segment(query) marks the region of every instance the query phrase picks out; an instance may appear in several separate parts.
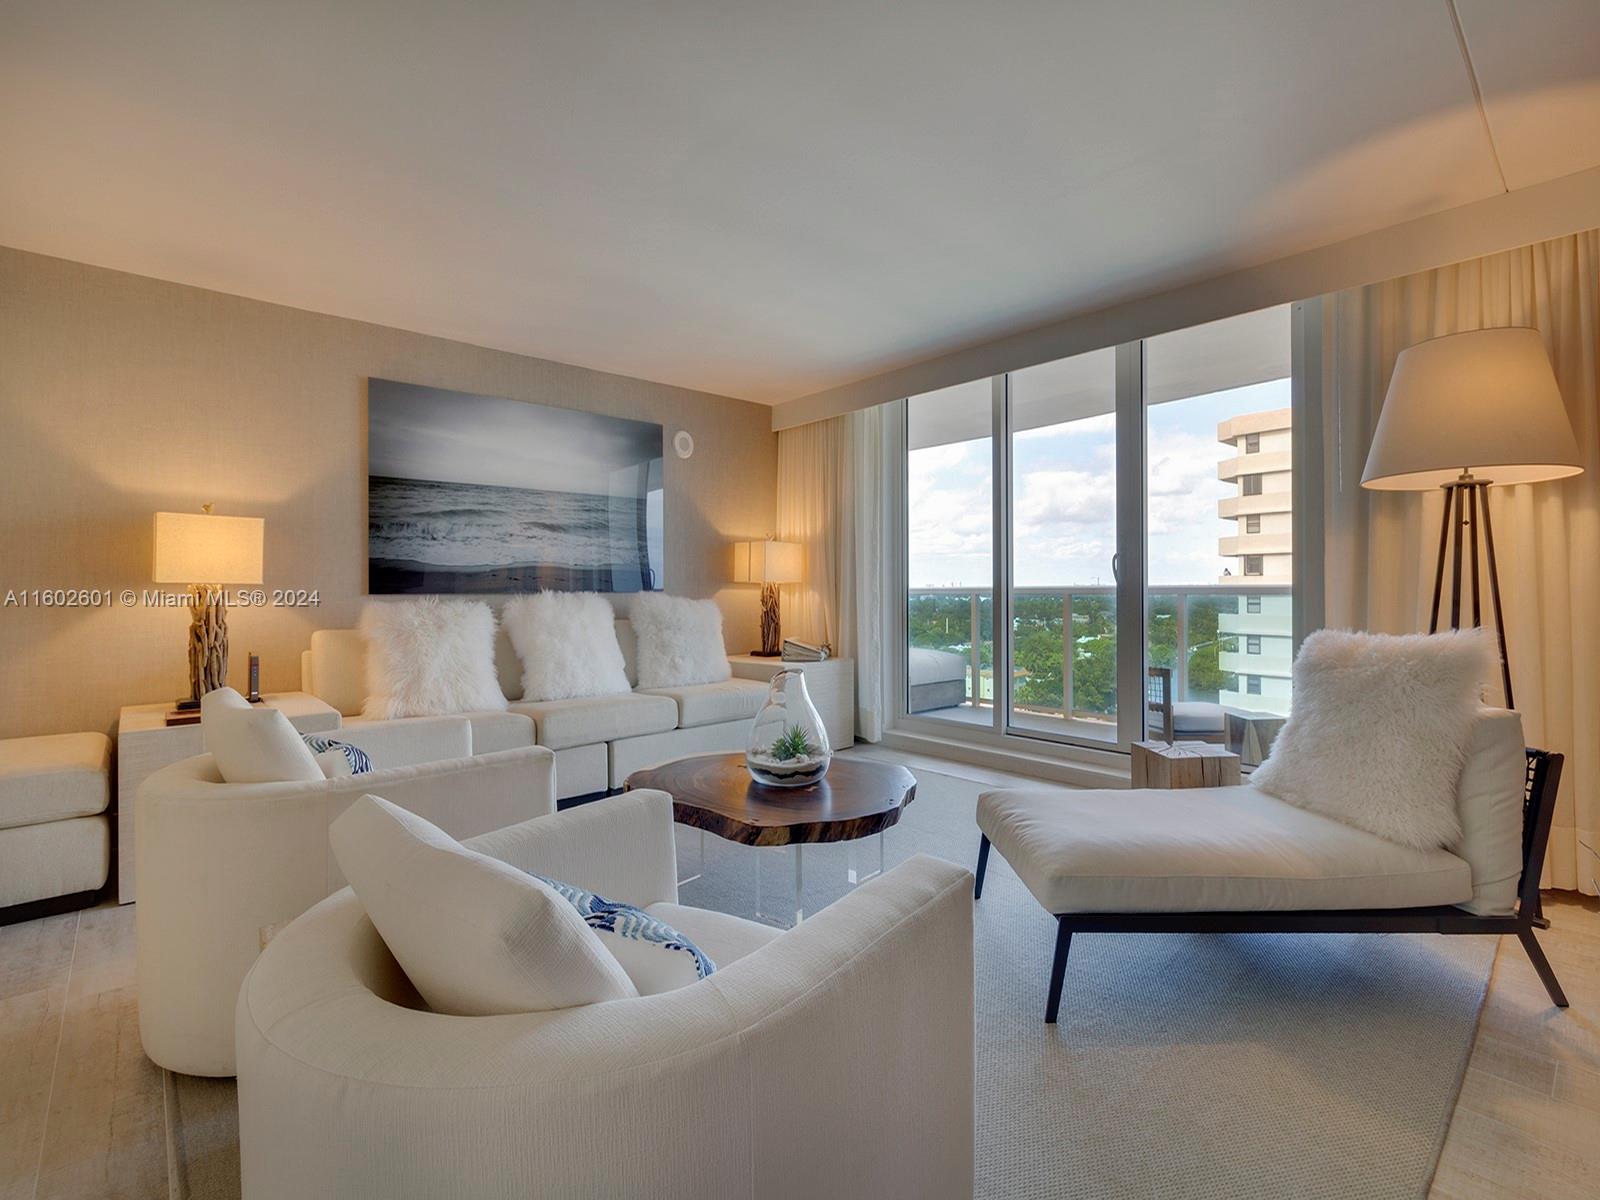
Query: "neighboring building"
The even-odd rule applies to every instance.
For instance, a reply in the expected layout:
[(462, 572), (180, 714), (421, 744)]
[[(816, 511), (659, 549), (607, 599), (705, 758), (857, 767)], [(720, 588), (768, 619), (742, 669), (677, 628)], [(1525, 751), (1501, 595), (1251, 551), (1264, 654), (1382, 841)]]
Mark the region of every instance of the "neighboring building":
[(1293, 580), (1291, 414), (1288, 408), (1237, 416), (1218, 425), (1218, 440), (1236, 452), (1218, 464), (1219, 479), (1236, 483), (1237, 494), (1218, 501), (1219, 517), (1236, 522), (1234, 534), (1219, 539), (1219, 554), (1234, 564), (1219, 582), (1247, 589), (1253, 585), (1282, 591), (1246, 591), (1238, 598), (1238, 612), (1219, 614), (1218, 631), (1232, 648), (1219, 652), (1219, 667), (1236, 675), (1236, 690), (1223, 690), (1218, 697), (1221, 704), (1248, 710), (1288, 713), (1293, 652), (1293, 611), (1290, 590)]
[(1235, 521), (1235, 534), (1219, 539), (1219, 554), (1234, 564), (1220, 582), (1292, 583), (1292, 497), (1291, 412), (1288, 408), (1237, 416), (1218, 425), (1218, 440), (1236, 451), (1233, 457), (1223, 459), (1217, 468), (1220, 480), (1236, 484), (1238, 494), (1218, 501), (1219, 517)]

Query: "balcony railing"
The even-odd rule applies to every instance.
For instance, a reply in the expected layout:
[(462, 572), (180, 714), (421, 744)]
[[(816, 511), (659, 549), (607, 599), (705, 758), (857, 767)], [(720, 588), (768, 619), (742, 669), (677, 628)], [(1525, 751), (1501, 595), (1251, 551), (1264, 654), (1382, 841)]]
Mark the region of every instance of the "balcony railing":
[[(1020, 587), (1013, 591), (1013, 711), (1067, 719), (1114, 720), (1116, 697), (1116, 590), (1110, 585), (1065, 586)], [(1292, 638), (1292, 615), (1281, 599), (1250, 613), (1249, 598), (1289, 598), (1291, 587), (1243, 583), (1152, 588), (1147, 595), (1146, 630), (1148, 663), (1172, 668), (1175, 699), (1217, 702), (1220, 691), (1239, 691), (1237, 673), (1222, 669), (1222, 655), (1234, 662), (1244, 649), (1244, 633)], [(911, 647), (962, 655), (967, 660), (963, 704), (984, 708), (993, 704), (993, 609), (991, 588), (912, 588), (908, 596), (908, 637)], [(1263, 674), (1282, 674), (1276, 655), (1263, 660)]]

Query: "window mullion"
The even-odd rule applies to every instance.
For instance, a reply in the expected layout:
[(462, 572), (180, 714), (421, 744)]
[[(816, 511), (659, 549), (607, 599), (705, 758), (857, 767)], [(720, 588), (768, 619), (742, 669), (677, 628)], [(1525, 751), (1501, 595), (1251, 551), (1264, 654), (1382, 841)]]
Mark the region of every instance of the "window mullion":
[(1146, 530), (1146, 426), (1144, 406), (1144, 348), (1142, 340), (1118, 345), (1116, 361), (1116, 398), (1117, 616), (1117, 684), (1118, 742), (1124, 747), (1144, 737)]

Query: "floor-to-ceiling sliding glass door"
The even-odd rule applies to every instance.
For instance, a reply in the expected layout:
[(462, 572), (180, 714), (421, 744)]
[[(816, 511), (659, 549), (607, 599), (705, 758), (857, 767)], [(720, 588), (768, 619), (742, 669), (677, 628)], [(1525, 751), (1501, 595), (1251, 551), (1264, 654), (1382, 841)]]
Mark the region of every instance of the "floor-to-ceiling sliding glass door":
[(905, 712), (991, 727), (994, 723), (994, 641), (993, 382), (988, 378), (912, 398), (906, 402), (905, 433), (904, 525), (906, 550), (905, 661)]
[(1309, 428), (1296, 407), (1290, 308), (1282, 307), (1070, 357), (908, 399), (905, 404), (902, 498), (904, 621), (900, 634), (903, 725), (960, 737), (1026, 738), (1108, 750), (1144, 736), (1146, 665), (1170, 670), (1180, 735), (1235, 744), (1249, 764), (1261, 757), (1287, 710), (1289, 664), (1301, 629), (1295, 607), (1296, 429)]
[(1013, 372), (1009, 377), (1010, 689), (1008, 729), (1115, 743), (1118, 739), (1117, 607), (1118, 493), (1115, 347)]

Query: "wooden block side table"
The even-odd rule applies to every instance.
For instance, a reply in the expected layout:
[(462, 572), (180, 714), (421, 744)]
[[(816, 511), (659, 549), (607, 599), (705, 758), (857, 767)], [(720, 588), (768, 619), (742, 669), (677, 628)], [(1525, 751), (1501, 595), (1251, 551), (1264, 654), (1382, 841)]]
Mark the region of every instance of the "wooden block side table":
[[(203, 740), (200, 723), (167, 727), (164, 720), (174, 705), (170, 702), (125, 706), (120, 711), (117, 732), (117, 761), (116, 765), (118, 897), (121, 904), (135, 901), (135, 799), (139, 787), (148, 776), (164, 766), (203, 753)], [(341, 717), (337, 710), (309, 693), (295, 692), (266, 695), (263, 702), (282, 711), (299, 733), (329, 732), (340, 727)]]
[(1136, 788), (1186, 788), (1234, 786), (1241, 783), (1241, 757), (1221, 745), (1199, 742), (1153, 742), (1135, 742), (1131, 748), (1131, 787)]

